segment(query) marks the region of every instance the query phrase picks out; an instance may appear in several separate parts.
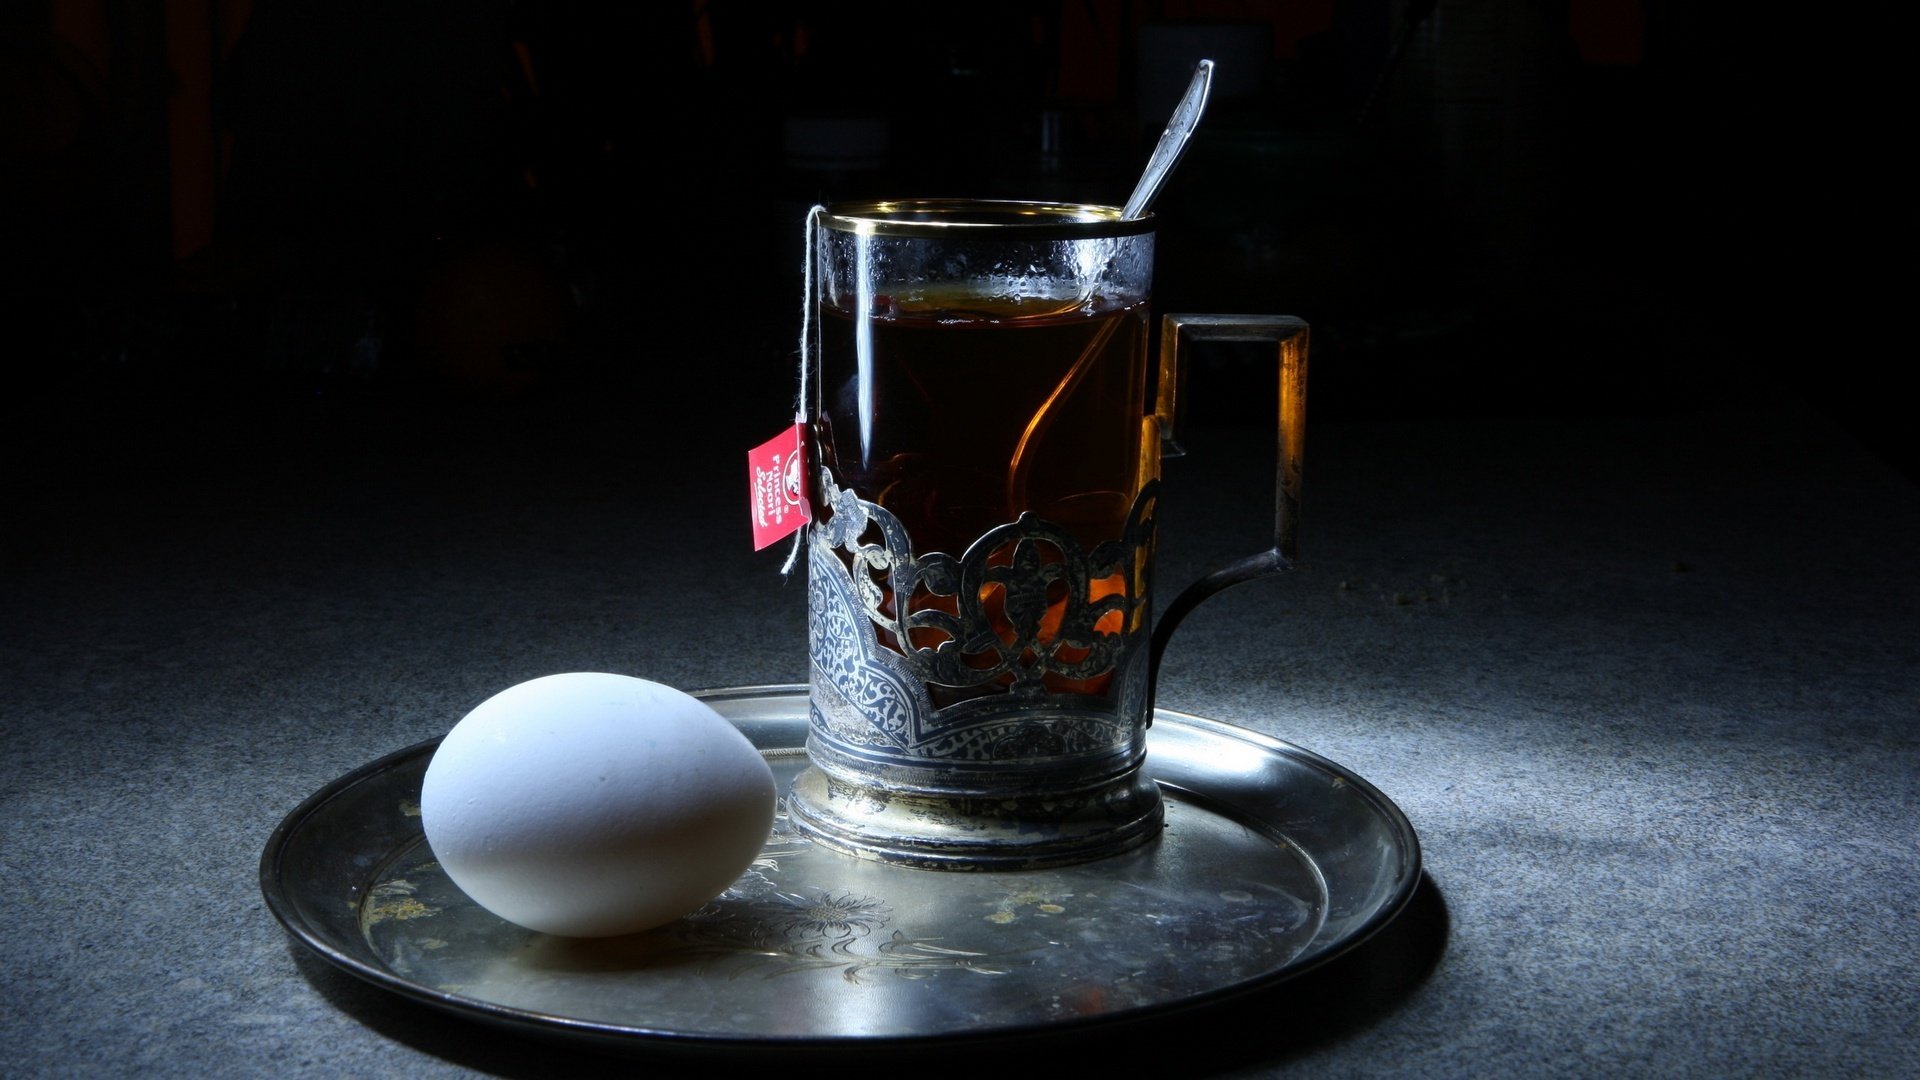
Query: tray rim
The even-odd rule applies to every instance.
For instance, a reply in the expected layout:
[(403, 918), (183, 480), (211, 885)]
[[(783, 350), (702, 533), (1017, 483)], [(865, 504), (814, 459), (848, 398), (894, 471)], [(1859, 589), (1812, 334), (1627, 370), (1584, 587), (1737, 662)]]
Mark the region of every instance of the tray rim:
[[(282, 884), (279, 865), (288, 843), (304, 823), (353, 788), (433, 749), (445, 736), (421, 740), (376, 757), (322, 785), (283, 816), (270, 833), (259, 860), (259, 886), (270, 914), (291, 938), (330, 965), (369, 984), (435, 1009), (535, 1035), (587, 1041), (605, 1048), (628, 1050), (649, 1047), (737, 1052), (924, 1048), (942, 1045), (973, 1045), (1104, 1027), (1146, 1017), (1186, 1013), (1294, 981), (1357, 949), (1398, 917), (1410, 904), (1425, 873), (1419, 837), (1402, 809), (1369, 781), (1329, 758), (1282, 739), (1235, 724), (1174, 709), (1154, 707), (1154, 726), (1166, 722), (1239, 741), (1337, 777), (1364, 797), (1399, 840), (1403, 871), (1391, 891), (1366, 919), (1314, 955), (1258, 977), (1195, 994), (1184, 999), (1042, 1024), (1009, 1026), (988, 1031), (902, 1036), (771, 1035), (758, 1037), (651, 1029), (639, 1024), (612, 1024), (540, 1012), (432, 989), (336, 947), (303, 918)], [(806, 696), (806, 683), (730, 685), (689, 691), (697, 699), (726, 702)], [(1161, 780), (1170, 789), (1205, 800), (1207, 795)]]

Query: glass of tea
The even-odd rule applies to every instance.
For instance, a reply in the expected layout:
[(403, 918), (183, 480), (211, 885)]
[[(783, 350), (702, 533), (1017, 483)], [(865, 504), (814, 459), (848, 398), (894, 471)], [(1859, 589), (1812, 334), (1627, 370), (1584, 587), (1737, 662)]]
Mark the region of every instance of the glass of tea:
[[(908, 200), (829, 205), (813, 215), (807, 410), (815, 519), (809, 531), (810, 763), (788, 794), (790, 820), (819, 843), (862, 857), (941, 870), (1037, 867), (1089, 860), (1135, 848), (1159, 835), (1163, 813), (1158, 788), (1142, 771), (1157, 655), (1178, 616), (1221, 587), (1288, 566), (1302, 435), (1306, 325), (1276, 316), (1166, 316), (1156, 359), (1150, 317), (1155, 221), (1103, 206), (980, 200)], [(1154, 625), (1152, 569), (1162, 450), (1171, 433), (1180, 343), (1199, 336), (1277, 341), (1281, 357), (1281, 488), (1275, 547), (1192, 585)]]

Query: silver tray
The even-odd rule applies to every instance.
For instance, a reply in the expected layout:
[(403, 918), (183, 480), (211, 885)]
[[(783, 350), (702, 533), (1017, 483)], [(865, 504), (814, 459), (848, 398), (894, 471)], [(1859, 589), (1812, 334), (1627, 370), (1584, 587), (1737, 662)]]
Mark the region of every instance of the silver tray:
[[(424, 840), (417, 811), (420, 783), (438, 739), (399, 750), (343, 776), (309, 797), (277, 826), (262, 853), (261, 886), (268, 908), (298, 943), (373, 985), (453, 1013), (530, 1033), (629, 1048), (716, 1049), (889, 1048), (1084, 1028), (1207, 1005), (1295, 978), (1360, 944), (1405, 909), (1420, 879), (1419, 841), (1402, 811), (1374, 787), (1336, 763), (1279, 740), (1202, 717), (1157, 709), (1146, 768), (1167, 794), (1167, 830), (1144, 848), (1095, 862), (1045, 870), (970, 873), (914, 870), (854, 859), (813, 846), (779, 820), (761, 858), (731, 889), (694, 915), (644, 934), (600, 940), (561, 939), (521, 929), (472, 904), (440, 870)], [(718, 689), (698, 693), (762, 748), (783, 787), (805, 765), (806, 691), (801, 685)]]

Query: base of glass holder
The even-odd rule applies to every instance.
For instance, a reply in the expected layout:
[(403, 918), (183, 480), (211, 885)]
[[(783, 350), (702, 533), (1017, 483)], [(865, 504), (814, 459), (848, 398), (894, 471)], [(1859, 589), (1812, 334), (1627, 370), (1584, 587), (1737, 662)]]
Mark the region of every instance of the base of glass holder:
[(1136, 769), (1088, 791), (1024, 796), (945, 796), (907, 793), (837, 780), (816, 765), (794, 777), (787, 808), (792, 826), (819, 845), (849, 855), (892, 864), (934, 870), (1015, 870), (1063, 866), (1105, 858), (1136, 848), (1159, 836), (1165, 819), (1159, 787)]

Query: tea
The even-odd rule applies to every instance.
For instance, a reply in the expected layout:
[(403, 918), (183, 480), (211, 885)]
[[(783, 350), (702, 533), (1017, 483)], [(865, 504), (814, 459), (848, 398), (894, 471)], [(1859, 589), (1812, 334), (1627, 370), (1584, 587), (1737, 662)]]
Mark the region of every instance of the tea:
[(814, 430), (820, 457), (839, 485), (891, 511), (904, 526), (916, 553), (962, 553), (973, 540), (1028, 511), (1068, 529), (1086, 547), (1120, 537), (1140, 489), (1158, 474), (1158, 434), (1146, 403), (1146, 306), (1040, 301), (902, 302), (881, 296), (863, 319), (833, 305), (822, 305), (820, 364), (822, 399)]

